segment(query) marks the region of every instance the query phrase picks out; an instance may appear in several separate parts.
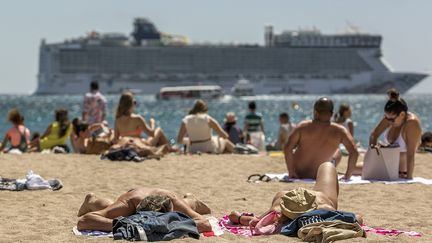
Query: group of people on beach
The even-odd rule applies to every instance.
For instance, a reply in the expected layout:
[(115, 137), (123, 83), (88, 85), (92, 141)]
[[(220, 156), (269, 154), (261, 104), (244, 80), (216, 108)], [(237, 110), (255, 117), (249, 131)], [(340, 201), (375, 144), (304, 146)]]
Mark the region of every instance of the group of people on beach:
[[(230, 214), (230, 219), (233, 223), (255, 226), (268, 212), (278, 212), (277, 222), (282, 223), (291, 221), (303, 213), (321, 209), (333, 211), (338, 209), (339, 184), (336, 168), (340, 160), (340, 144), (348, 154), (348, 165), (343, 179), (349, 179), (352, 175), (361, 173), (361, 164), (357, 162), (359, 154), (354, 138), (354, 126), (351, 118), (351, 108), (347, 105), (341, 105), (338, 112), (334, 115), (334, 104), (330, 98), (322, 97), (315, 102), (313, 108), (313, 119), (301, 122), (296, 125), (292, 124), (287, 113), (281, 113), (279, 117), (280, 127), (277, 141), (267, 146), (267, 149), (283, 150), (287, 169), (290, 178), (312, 178), (317, 180), (312, 190), (301, 188), (277, 193), (273, 199), (269, 211), (258, 217), (234, 212)], [(42, 136), (36, 133), (31, 135), (29, 129), (25, 127), (23, 115), (16, 109), (12, 109), (7, 116), (13, 126), (6, 133), (0, 148), (2, 152), (9, 142), (8, 151), (34, 152), (49, 149), (61, 152), (69, 152), (68, 139), (76, 153), (100, 153), (107, 150), (127, 148), (135, 150), (140, 156), (161, 155), (180, 150), (177, 146), (172, 145), (162, 129), (157, 127), (154, 118), (147, 122), (141, 115), (134, 113), (137, 103), (133, 94), (127, 91), (121, 95), (115, 117), (114, 129), (110, 128), (106, 121), (106, 98), (99, 92), (97, 82), (92, 82), (90, 92), (85, 95), (82, 119), (76, 118), (70, 123), (67, 110), (59, 109), (55, 111), (55, 121), (48, 126)], [(121, 195), (116, 201), (100, 198), (91, 193), (87, 195), (78, 213), (79, 218), (77, 226), (80, 230), (85, 229), (111, 231), (113, 219), (119, 216), (128, 216), (138, 211), (155, 211), (162, 212), (179, 211), (194, 219), (200, 233), (211, 230), (210, 224), (203, 215), (211, 213), (210, 208), (191, 194), (183, 196), (167, 190), (156, 188), (135, 188)], [(227, 113), (223, 127), (215, 119), (208, 114), (208, 106), (204, 100), (196, 100), (193, 107), (183, 119), (178, 132), (177, 143), (187, 145), (187, 152), (232, 153), (238, 143), (251, 143), (258, 147), (263, 146), (264, 128), (262, 116), (256, 112), (256, 102), (249, 102), (249, 112), (246, 116), (243, 130), (236, 125), (236, 115), (231, 112)], [(388, 100), (384, 107), (384, 115), (370, 135), (369, 144), (372, 147), (380, 146), (378, 139), (382, 133), (385, 144), (398, 144), (400, 150), (399, 177), (404, 178), (413, 178), (416, 151), (421, 146), (426, 147), (432, 144), (430, 133), (425, 133), (422, 138), (421, 124), (418, 116), (408, 110), (408, 105), (396, 90), (388, 90)], [(297, 211), (300, 204), (307, 207)], [(356, 220), (361, 224), (361, 217), (357, 216)], [(143, 132), (148, 138), (142, 138)], [(213, 131), (218, 135), (213, 137)], [(304, 200), (299, 203), (298, 198)]]

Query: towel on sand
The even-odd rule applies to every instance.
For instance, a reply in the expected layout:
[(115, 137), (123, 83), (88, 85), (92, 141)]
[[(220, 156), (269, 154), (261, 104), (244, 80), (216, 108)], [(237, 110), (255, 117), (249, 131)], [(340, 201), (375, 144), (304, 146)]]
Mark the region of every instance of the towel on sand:
[[(409, 184), (418, 183), (428, 185), (432, 185), (432, 179), (427, 179), (420, 177), (415, 177), (412, 179), (400, 179), (393, 181), (370, 180), (364, 180), (359, 176), (352, 176), (350, 180), (339, 180), (339, 184), (368, 184), (373, 183), (396, 184)], [(279, 174), (271, 173), (267, 173), (265, 174), (264, 174), (268, 180), (269, 181), (292, 182), (297, 183), (315, 183), (314, 179), (290, 179), (287, 173)], [(342, 177), (341, 175), (340, 178)]]

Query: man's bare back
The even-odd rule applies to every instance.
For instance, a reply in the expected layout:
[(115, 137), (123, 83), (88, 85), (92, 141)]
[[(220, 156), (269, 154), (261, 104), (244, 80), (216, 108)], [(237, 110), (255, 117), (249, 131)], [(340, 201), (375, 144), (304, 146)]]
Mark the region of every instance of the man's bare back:
[(357, 151), (355, 147), (354, 139), (344, 127), (338, 124), (330, 122), (332, 111), (332, 101), (326, 98), (322, 98), (315, 103), (315, 107), (322, 109), (326, 108), (329, 110), (319, 112), (315, 108), (314, 115), (314, 120), (301, 122), (293, 131), (289, 137), (287, 144), (284, 149), (286, 162), (289, 175), (292, 178), (315, 178), (320, 165), (325, 162), (332, 162), (333, 156), (337, 150), (340, 143), (344, 144), (350, 154), (350, 162), (357, 162)]
[(197, 224), (198, 230), (204, 231), (208, 230), (209, 224), (201, 214), (205, 214), (210, 213), (210, 209), (203, 203), (190, 194), (185, 198), (177, 194), (167, 190), (155, 188), (149, 188), (142, 187), (133, 189), (119, 196), (115, 202), (111, 202), (110, 200), (97, 198), (92, 194), (87, 195), (78, 213), (79, 220), (77, 226), (79, 230), (89, 229), (90, 230), (94, 230), (111, 231), (113, 219), (120, 216), (126, 217), (136, 213), (138, 205), (148, 196), (160, 195), (168, 197), (171, 201), (173, 211), (178, 211), (183, 213), (194, 219)]

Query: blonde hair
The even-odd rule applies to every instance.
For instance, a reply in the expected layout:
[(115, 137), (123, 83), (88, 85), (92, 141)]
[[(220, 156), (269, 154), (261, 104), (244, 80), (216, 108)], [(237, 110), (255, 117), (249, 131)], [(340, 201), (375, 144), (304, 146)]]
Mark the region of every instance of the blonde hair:
[(118, 118), (124, 115), (127, 116), (131, 114), (131, 109), (134, 103), (134, 97), (132, 93), (130, 92), (124, 92), (121, 96), (119, 102), (116, 113), (116, 118)]

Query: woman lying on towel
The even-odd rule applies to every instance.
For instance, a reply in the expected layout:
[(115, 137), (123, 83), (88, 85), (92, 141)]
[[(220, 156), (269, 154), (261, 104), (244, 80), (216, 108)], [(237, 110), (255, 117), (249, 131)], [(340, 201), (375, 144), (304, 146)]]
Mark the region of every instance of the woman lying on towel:
[[(140, 147), (142, 143), (147, 146), (154, 147), (165, 146), (169, 149), (167, 150), (175, 152), (177, 149), (171, 147), (168, 140), (166, 136), (161, 128), (156, 128), (154, 119), (150, 119), (150, 125), (147, 124), (144, 118), (140, 115), (134, 113), (137, 103), (132, 93), (128, 92), (124, 92), (121, 96), (118, 107), (117, 108), (115, 124), (115, 132), (114, 143), (116, 143), (122, 138), (129, 137), (134, 138), (138, 138), (141, 140)], [(141, 137), (142, 133), (144, 133), (148, 136), (147, 139)]]
[(417, 115), (408, 111), (408, 106), (404, 99), (400, 98), (398, 91), (392, 89), (387, 92), (389, 99), (384, 108), (384, 116), (373, 131), (370, 136), (369, 142), (371, 146), (375, 146), (380, 135), (384, 134), (384, 142), (387, 144), (399, 144), (400, 149), (399, 177), (404, 178), (412, 179), (413, 175), (415, 159), (415, 153), (420, 144), (422, 130), (420, 121)]
[[(270, 209), (259, 217), (248, 214), (241, 214), (235, 211), (230, 214), (229, 218), (232, 223), (244, 225), (249, 225), (253, 228), (257, 226), (264, 217), (268, 218), (268, 215), (272, 214), (272, 219), (266, 222), (267, 225), (272, 224), (275, 226), (272, 233), (279, 233), (281, 226), (295, 219), (304, 214), (312, 211), (321, 209), (329, 211), (337, 211), (338, 203), (339, 184), (338, 183), (337, 172), (333, 164), (329, 162), (326, 162), (321, 164), (318, 170), (315, 184), (312, 190), (301, 188), (294, 189), (289, 191), (282, 191), (277, 193), (274, 197)], [(357, 215), (355, 217), (356, 221), (360, 224), (362, 223), (362, 218)]]

